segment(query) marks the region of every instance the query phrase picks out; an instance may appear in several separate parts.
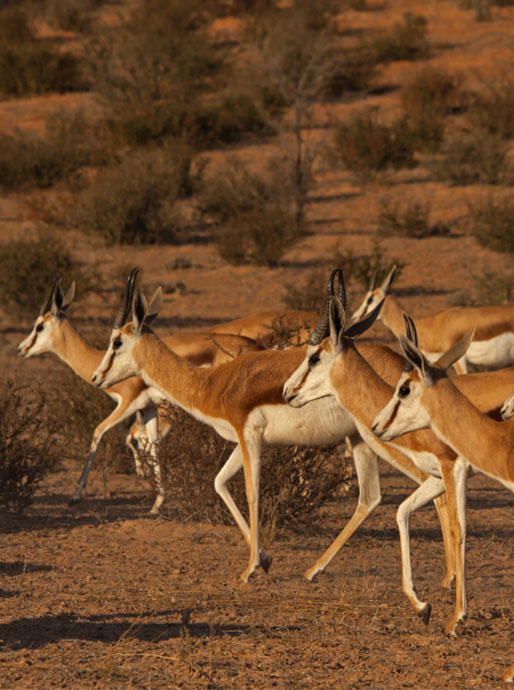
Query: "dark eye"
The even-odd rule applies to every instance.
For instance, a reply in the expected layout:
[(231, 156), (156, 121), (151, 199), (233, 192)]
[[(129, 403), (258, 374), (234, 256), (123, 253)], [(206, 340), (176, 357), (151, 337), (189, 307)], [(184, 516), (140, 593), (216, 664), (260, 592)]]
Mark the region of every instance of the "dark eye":
[(320, 360), (320, 356), (318, 352), (316, 352), (312, 354), (309, 359), (309, 366), (314, 367), (312, 366), (316, 366), (319, 362)]
[(398, 392), (398, 396), (399, 398), (403, 398), (407, 397), (410, 393), (410, 389), (408, 385), (403, 385), (399, 388)]
[(373, 301), (373, 297), (372, 294), (369, 298), (368, 296), (367, 305), (368, 306), (370, 306)]
[(36, 328), (36, 332), (39, 333), (44, 329), (44, 324), (40, 323)]
[(116, 339), (113, 343), (112, 346), (113, 350), (117, 350), (118, 349), (122, 346), (122, 342), (120, 339)]

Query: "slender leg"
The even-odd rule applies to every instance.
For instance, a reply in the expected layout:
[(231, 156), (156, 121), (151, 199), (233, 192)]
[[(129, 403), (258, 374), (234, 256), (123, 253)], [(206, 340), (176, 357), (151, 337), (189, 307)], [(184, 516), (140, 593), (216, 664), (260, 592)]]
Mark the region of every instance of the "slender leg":
[(358, 504), (351, 518), (340, 533), (316, 562), (304, 575), (310, 582), (318, 573), (323, 571), (328, 564), (368, 516), (381, 502), (380, 482), (377, 458), (375, 454), (364, 442), (359, 440), (353, 444), (353, 455), (359, 490)]
[(241, 576), (242, 581), (247, 582), (255, 570), (260, 564), (259, 521), (259, 491), (260, 481), (261, 459), (260, 455), (262, 438), (257, 430), (252, 433), (248, 433), (245, 435), (239, 435), (239, 446), (240, 444), (243, 463), (246, 492), (248, 504), (250, 532), (250, 554), (248, 566)]
[(449, 589), (455, 577), (456, 568), (454, 548), (449, 519), (446, 493), (442, 494), (433, 500), (437, 511), (441, 527), (446, 560), (446, 572), (440, 587)]
[[(250, 546), (250, 529), (246, 521), (239, 510), (227, 488), (227, 483), (243, 466), (241, 449), (238, 444), (227, 461), (217, 475), (214, 483), (215, 489), (226, 505), (239, 528), (248, 546)], [(264, 551), (260, 551), (260, 565), (267, 573), (272, 561), (272, 557), (265, 553)]]
[(426, 625), (429, 621), (432, 606), (426, 602), (420, 601), (416, 595), (412, 575), (412, 568), (410, 550), (410, 537), (409, 526), (411, 514), (416, 510), (443, 493), (445, 489), (444, 481), (437, 477), (430, 476), (406, 499), (399, 506), (396, 517), (399, 530), (402, 562), (402, 589), (413, 607)]
[(511, 683), (514, 682), (514, 663), (513, 665), (509, 667), (502, 677), (503, 681)]
[(466, 524), (465, 510), (466, 506), (466, 483), (468, 471), (468, 463), (460, 457), (454, 461), (441, 463), (441, 466), (447, 494), (449, 513), (453, 539), (456, 563), (456, 601), (454, 614), (445, 627), (445, 632), (450, 635), (454, 635), (458, 623), (464, 620), (467, 614), (467, 609), (465, 585), (465, 558)]

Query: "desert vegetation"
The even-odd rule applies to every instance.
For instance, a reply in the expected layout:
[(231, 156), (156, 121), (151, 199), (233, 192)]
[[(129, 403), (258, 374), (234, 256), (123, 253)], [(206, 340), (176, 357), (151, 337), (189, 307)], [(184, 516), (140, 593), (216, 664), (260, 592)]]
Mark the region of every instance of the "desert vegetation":
[[(15, 348), (32, 327), (55, 275), (78, 286), (70, 317), (89, 344), (103, 351), (126, 277), (136, 263), (144, 269), (142, 284), (148, 294), (162, 284), (165, 302), (154, 327), (159, 334), (199, 330), (252, 313), (283, 308), (321, 312), (329, 272), (336, 266), (344, 269), (350, 313), (376, 275), (379, 282), (396, 266), (395, 292), (414, 317), (449, 307), (511, 304), (514, 298), (512, 198), (514, 129), (514, 82), (510, 73), (514, 3), (507, 0), (437, 0), (433, 3), (395, 3), (378, 0), (150, 0), (143, 2), (92, 0), (5, 0), (0, 7), (0, 343), (3, 372), (0, 411), (0, 501), (4, 523), (0, 592), (5, 687), (150, 687), (220, 688), (225, 687), (343, 687), (494, 688), (509, 659), (512, 628), (510, 500), (481, 478), (470, 484), (470, 587), (473, 604), (464, 634), (449, 643), (440, 633), (441, 612), (424, 628), (403, 607), (394, 514), (412, 486), (389, 471), (382, 476), (384, 501), (320, 580), (308, 585), (300, 578), (351, 516), (358, 493), (351, 463), (343, 448), (267, 447), (263, 464), (260, 514), (265, 547), (275, 558), (271, 572), (244, 589), (236, 582), (246, 548), (212, 484), (232, 447), (181, 410), (171, 411), (174, 430), (158, 447), (167, 497), (158, 518), (147, 516), (154, 490), (151, 480), (137, 477), (122, 424), (102, 439), (83, 504), (67, 506), (82, 469), (94, 427), (113, 409), (109, 398), (78, 377), (53, 355), (21, 362)], [(421, 586), (444, 610), (453, 595), (440, 594), (442, 548), (437, 520), (428, 509), (412, 520)], [(298, 340), (279, 318), (273, 322), (273, 347)], [(242, 477), (234, 477), (229, 487), (244, 512), (245, 489)], [(396, 345), (380, 323), (368, 337)]]

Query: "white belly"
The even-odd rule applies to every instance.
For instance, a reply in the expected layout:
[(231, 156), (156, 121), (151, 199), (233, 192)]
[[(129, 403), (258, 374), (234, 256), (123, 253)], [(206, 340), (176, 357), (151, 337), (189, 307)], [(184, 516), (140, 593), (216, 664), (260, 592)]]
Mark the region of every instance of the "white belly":
[(486, 368), (502, 368), (514, 364), (514, 333), (504, 333), (486, 341), (473, 341), (468, 349), (466, 353), (466, 358), (469, 363), (475, 366)]

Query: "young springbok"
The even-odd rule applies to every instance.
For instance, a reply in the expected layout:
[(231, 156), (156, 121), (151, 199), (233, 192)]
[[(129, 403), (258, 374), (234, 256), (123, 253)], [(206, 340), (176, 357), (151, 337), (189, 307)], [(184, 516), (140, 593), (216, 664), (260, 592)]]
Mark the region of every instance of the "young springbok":
[[(293, 406), (300, 407), (313, 401), (326, 398), (334, 399), (353, 416), (362, 438), (379, 456), (386, 458), (399, 452), (407, 454), (416, 465), (430, 476), (410, 498), (409, 508), (418, 507), (446, 490), (456, 564), (456, 605), (454, 615), (446, 627), (446, 633), (454, 634), (458, 621), (465, 617), (466, 609), (464, 574), (464, 526), (461, 522), (455, 495), (464, 484), (467, 472), (467, 464), (456, 452), (440, 441), (431, 433), (417, 432), (401, 438), (393, 445), (377, 441), (371, 430), (375, 415), (390, 397), (393, 389), (389, 383), (397, 380), (403, 366), (402, 357), (385, 349), (381, 370), (368, 358), (364, 347), (359, 348), (363, 356), (355, 348), (352, 341), (352, 327), (345, 331), (345, 306), (335, 297), (330, 308), (330, 339), (314, 338), (306, 351), (305, 360), (284, 385), (284, 398)], [(497, 411), (514, 381), (514, 367), (507, 371), (465, 375), (456, 378), (455, 383), (484, 409)], [(405, 508), (402, 503), (397, 514), (403, 560), (403, 590), (422, 619), (427, 623), (430, 612), (430, 605), (419, 600), (415, 593), (408, 555), (408, 520), (404, 514)], [(489, 383), (484, 393), (486, 378)]]
[[(272, 559), (259, 549), (258, 510), (261, 449), (264, 444), (328, 445), (350, 437), (354, 443), (354, 455), (359, 483), (359, 503), (352, 518), (331, 546), (306, 575), (312, 577), (321, 570), (381, 500), (376, 457), (360, 439), (353, 418), (333, 400), (323, 399), (298, 409), (287, 406), (281, 392), (283, 384), (304, 358), (305, 348), (247, 353), (232, 361), (210, 370), (196, 369), (173, 353), (149, 328), (160, 307), (161, 293), (157, 290), (149, 305), (138, 292), (133, 307), (132, 322), (122, 325), (115, 323), (106, 354), (93, 377), (94, 383), (105, 388), (133, 375), (141, 376), (149, 386), (157, 388), (163, 396), (214, 428), (221, 436), (237, 443), (236, 447), (215, 480), (215, 488), (226, 504), (250, 548), (250, 559), (242, 578), (246, 582), (259, 565), (267, 571)], [(242, 466), (244, 471), (250, 522), (248, 526), (227, 489), (226, 484)], [(406, 455), (391, 453), (387, 459), (419, 484), (428, 476), (416, 467)], [(377, 315), (372, 315), (352, 328), (356, 336), (370, 327)], [(312, 335), (325, 334), (328, 327), (328, 314), (325, 309), (325, 314)], [(370, 346), (368, 355), (379, 366), (383, 348)], [(446, 544), (450, 543), (442, 502), (440, 511)], [(448, 580), (455, 566), (448, 546), (447, 553)]]
[[(76, 490), (71, 502), (75, 503), (81, 499), (98, 446), (104, 433), (138, 411), (137, 420), (132, 426), (126, 440), (128, 446), (134, 455), (136, 470), (139, 476), (145, 476), (145, 469), (138, 450), (146, 450), (144, 456), (151, 465), (156, 492), (155, 500), (150, 512), (155, 515), (164, 501), (164, 490), (161, 477), (161, 469), (155, 451), (155, 441), (167, 433), (171, 427), (158, 414), (158, 404), (163, 401), (160, 394), (146, 385), (141, 378), (132, 378), (109, 388), (106, 392), (118, 405), (94, 430), (87, 458)], [(75, 295), (75, 282), (64, 296), (60, 280), (54, 280), (49, 296), (35, 321), (32, 331), (18, 346), (18, 354), (26, 359), (49, 352), (54, 353), (84, 380), (91, 384), (91, 376), (105, 353), (88, 345), (67, 319), (67, 311)], [(263, 349), (253, 341), (243, 336), (224, 334), (185, 333), (167, 337), (163, 340), (178, 354), (196, 366), (214, 366), (238, 356), (242, 352)], [(133, 289), (136, 275), (130, 277)]]
[[(514, 305), (497, 305), (476, 307), (454, 307), (430, 316), (416, 320), (416, 325), (420, 347), (429, 359), (433, 360), (453, 345), (470, 330), (474, 329), (473, 341), (467, 351), (455, 365), (457, 371), (466, 373), (471, 365), (486, 369), (496, 369), (514, 364)], [(386, 326), (398, 337), (404, 332), (403, 309), (397, 300), (389, 293), (396, 270), (394, 266), (380, 286), (376, 287), (376, 273), (361, 306), (353, 313), (353, 320), (358, 321), (365, 317), (378, 303), (385, 301), (379, 317)]]
[[(447, 377), (447, 369), (462, 356), (471, 339), (469, 335), (442, 355), (436, 363), (431, 363), (412, 340), (402, 336), (400, 342), (407, 361), (406, 369), (398, 381), (393, 396), (374, 421), (373, 430), (379, 438), (400, 442), (404, 433), (418, 429), (431, 428), (438, 437), (450, 446), (475, 469), (495, 479), (514, 492), (514, 419), (498, 422), (484, 415), (463, 392), (455, 385), (460, 377)], [(504, 680), (512, 682), (514, 675), (514, 664), (504, 675)], [(462, 511), (464, 501), (460, 501)]]

